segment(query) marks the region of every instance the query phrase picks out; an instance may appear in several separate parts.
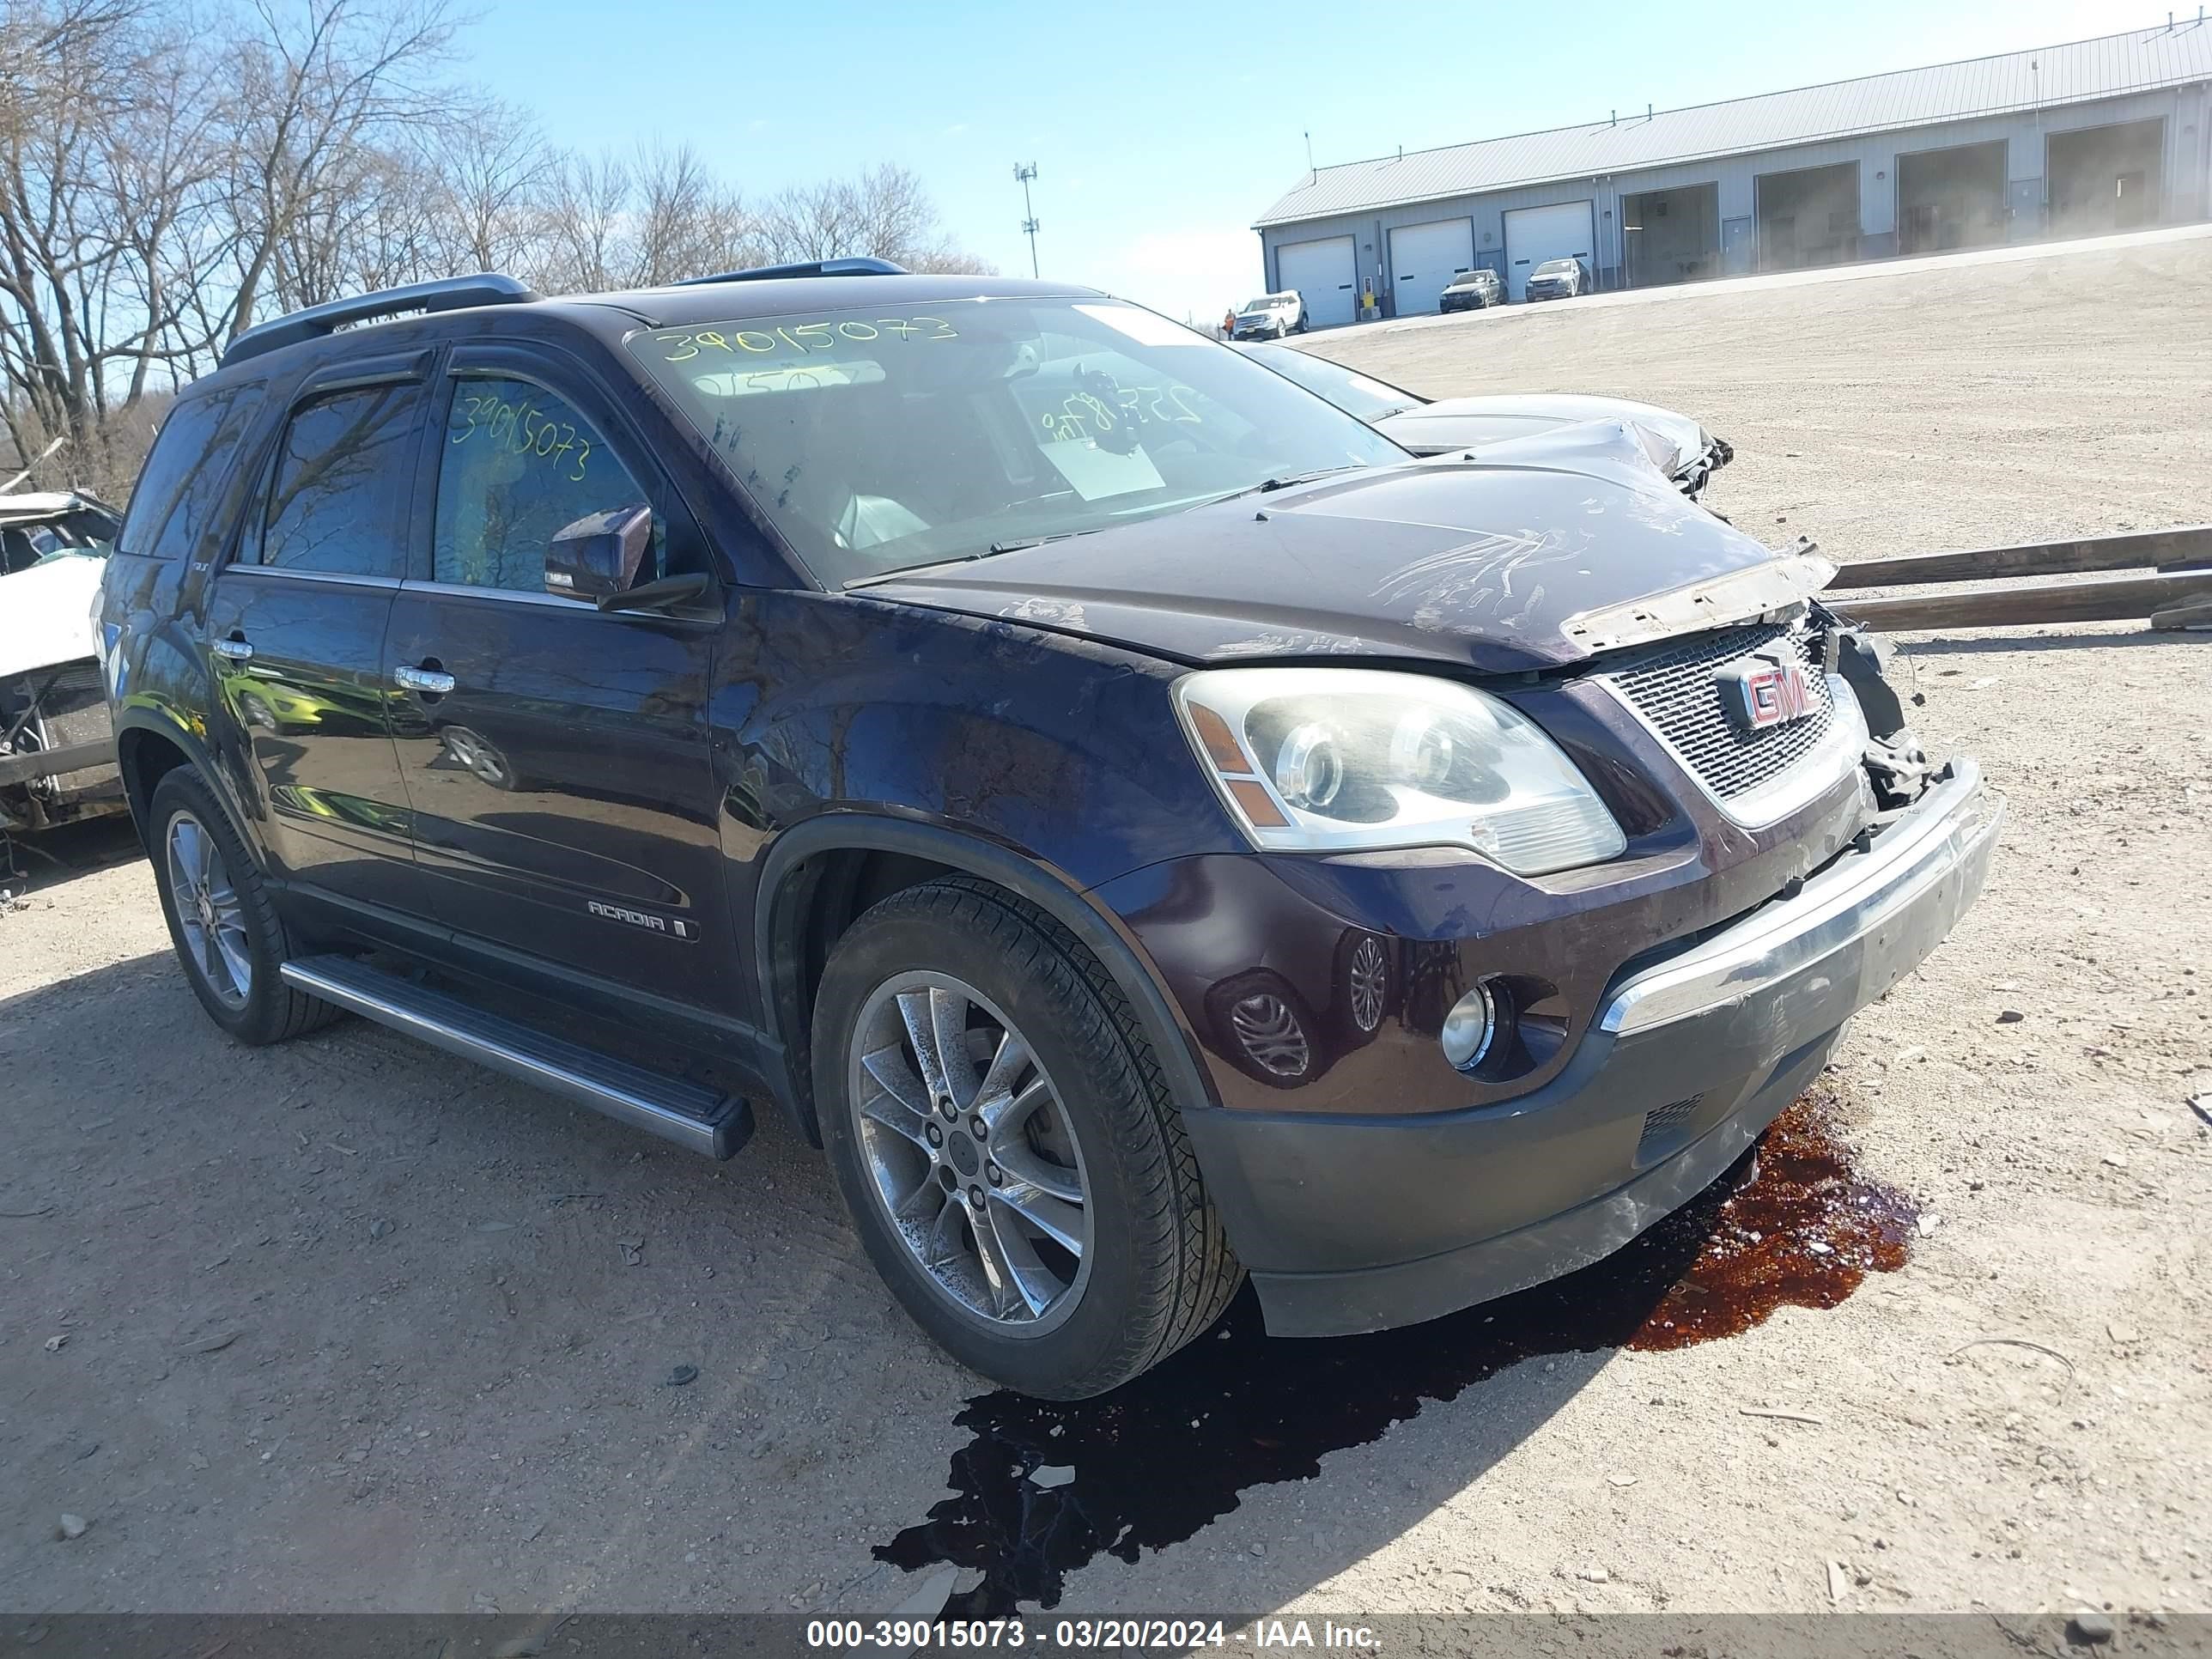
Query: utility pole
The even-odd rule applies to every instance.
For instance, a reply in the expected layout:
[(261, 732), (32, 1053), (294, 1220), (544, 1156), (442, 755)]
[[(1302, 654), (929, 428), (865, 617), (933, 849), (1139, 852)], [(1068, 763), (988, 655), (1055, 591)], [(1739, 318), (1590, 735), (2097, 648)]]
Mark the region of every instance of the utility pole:
[(1037, 164), (1017, 164), (1014, 169), (1014, 178), (1023, 185), (1025, 216), (1021, 228), (1030, 240), (1032, 257), (1032, 278), (1039, 275), (1036, 246), (1039, 222), (1034, 215), (1030, 199), (1030, 184), (1038, 174)]

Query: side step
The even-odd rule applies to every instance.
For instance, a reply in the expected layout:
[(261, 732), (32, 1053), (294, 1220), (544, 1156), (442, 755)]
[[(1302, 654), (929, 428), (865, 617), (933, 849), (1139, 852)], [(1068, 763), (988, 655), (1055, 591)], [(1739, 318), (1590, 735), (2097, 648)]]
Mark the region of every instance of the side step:
[(295, 988), (446, 1051), (513, 1076), (717, 1159), (731, 1158), (750, 1139), (754, 1127), (750, 1103), (708, 1087), (660, 1073), (550, 1035), (350, 957), (326, 954), (284, 963), (282, 977)]

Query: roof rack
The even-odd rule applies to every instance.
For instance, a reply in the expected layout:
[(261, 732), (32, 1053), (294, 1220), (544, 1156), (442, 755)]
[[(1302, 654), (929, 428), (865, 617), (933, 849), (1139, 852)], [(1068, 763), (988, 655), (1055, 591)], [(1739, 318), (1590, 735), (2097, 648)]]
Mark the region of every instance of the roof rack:
[(242, 332), (224, 351), (220, 362), (224, 367), (292, 344), (326, 336), (342, 327), (380, 318), (533, 301), (542, 296), (516, 279), (501, 274), (483, 274), (423, 282), (326, 302), (272, 319)]
[(684, 287), (746, 281), (829, 276), (910, 274), (906, 268), (888, 260), (869, 255), (757, 267), (714, 275), (683, 279), (666, 286)]

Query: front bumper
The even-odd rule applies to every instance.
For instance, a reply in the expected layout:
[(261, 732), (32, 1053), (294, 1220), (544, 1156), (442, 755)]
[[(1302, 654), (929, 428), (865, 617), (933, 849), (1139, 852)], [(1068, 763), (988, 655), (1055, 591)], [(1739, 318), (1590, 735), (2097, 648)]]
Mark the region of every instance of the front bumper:
[(1888, 990), (1943, 939), (1983, 888), (2005, 805), (1963, 761), (1905, 813), (1808, 878), (1794, 896), (1777, 899), (1679, 953), (1616, 978), (1568, 1065), (1539, 1090), (1498, 1104), (1455, 1112), (1361, 1115), (1209, 1109), (1185, 1115), (1206, 1180), (1277, 1335), (1329, 1335), (1413, 1324), (1571, 1272), (1614, 1251), (1715, 1180), (1817, 1074), (1850, 1016)]

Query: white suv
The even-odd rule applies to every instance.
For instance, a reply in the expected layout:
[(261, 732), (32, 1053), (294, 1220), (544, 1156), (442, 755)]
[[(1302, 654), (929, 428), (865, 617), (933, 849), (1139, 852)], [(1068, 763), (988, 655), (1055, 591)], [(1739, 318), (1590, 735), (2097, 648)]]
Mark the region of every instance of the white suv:
[(1231, 339), (1279, 339), (1289, 334), (1306, 331), (1308, 322), (1301, 295), (1297, 291), (1291, 290), (1261, 295), (1248, 302), (1233, 318)]

